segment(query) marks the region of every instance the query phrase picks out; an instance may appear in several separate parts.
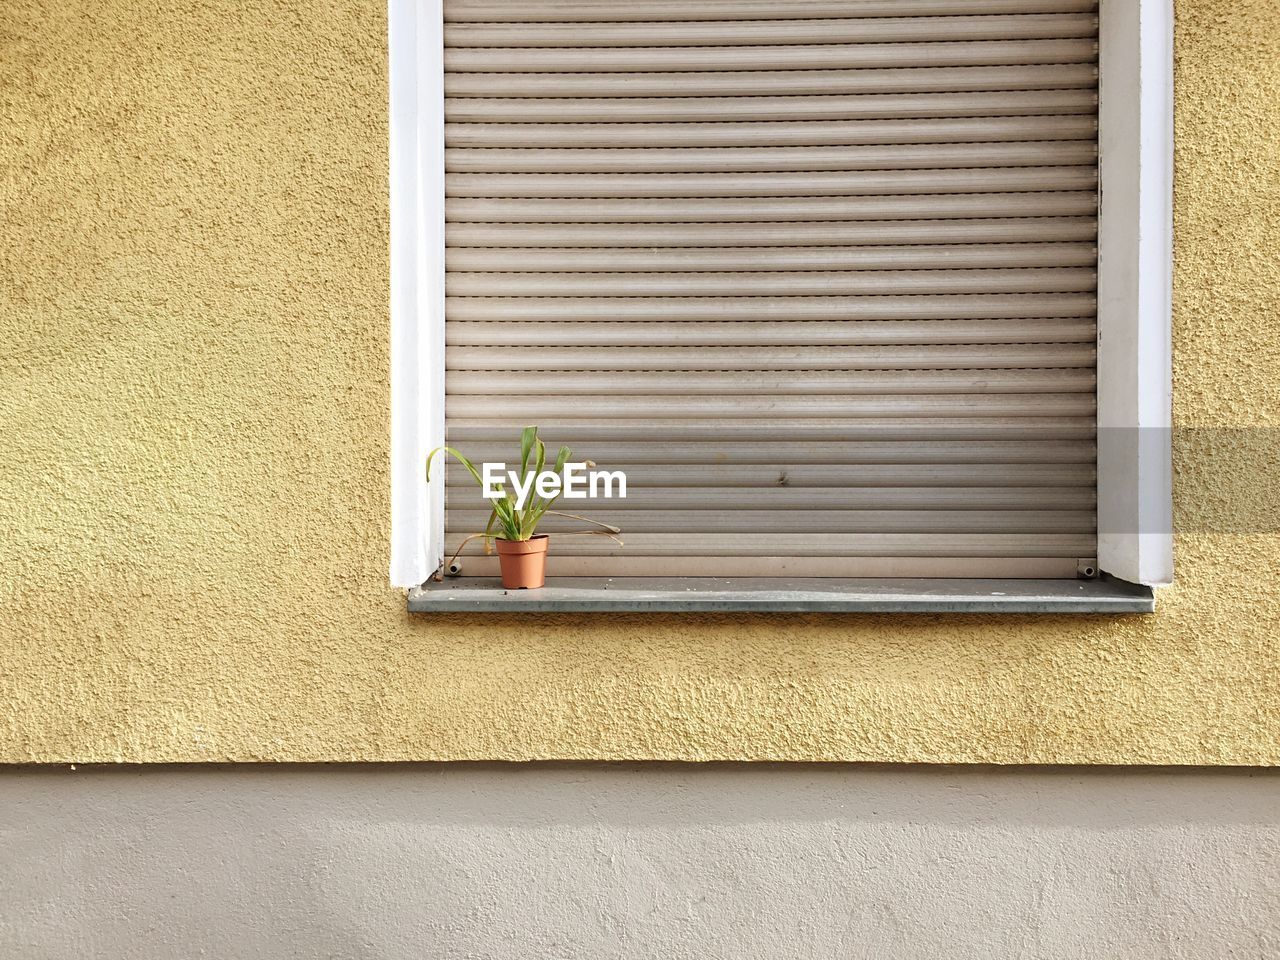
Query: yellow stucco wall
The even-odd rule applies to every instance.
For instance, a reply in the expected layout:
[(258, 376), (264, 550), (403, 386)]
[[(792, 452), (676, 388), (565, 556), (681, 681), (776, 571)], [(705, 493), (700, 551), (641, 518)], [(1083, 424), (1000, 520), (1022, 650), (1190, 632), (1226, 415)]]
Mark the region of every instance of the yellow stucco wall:
[[(387, 230), (385, 24), (381, 0), (185, 2), (9, 0), (0, 12), (0, 645), (0, 761), (326, 760), (432, 758), (764, 758), (898, 761), (1280, 763), (1280, 539), (1271, 535), (1186, 535), (1179, 540), (1178, 585), (1162, 593), (1157, 617), (1121, 619), (886, 617), (649, 617), (426, 620), (407, 617), (402, 596), (387, 588)], [(1271, 0), (1179, 0), (1178, 21), (1176, 406), (1179, 424), (1275, 427), (1280, 404), (1280, 5)], [(1178, 515), (1191, 528), (1200, 502), (1225, 514), (1245, 502), (1274, 518), (1277, 500), (1264, 443), (1221, 441), (1214, 461), (1179, 450)]]

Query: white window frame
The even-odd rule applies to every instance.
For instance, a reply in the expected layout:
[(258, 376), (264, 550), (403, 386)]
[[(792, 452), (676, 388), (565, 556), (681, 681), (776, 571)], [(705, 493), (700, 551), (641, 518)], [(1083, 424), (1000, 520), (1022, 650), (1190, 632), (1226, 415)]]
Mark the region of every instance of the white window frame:
[[(1172, 94), (1173, 0), (1100, 0), (1100, 185), (1098, 311), (1098, 569), (1133, 584), (1162, 585), (1172, 581), (1171, 335), (1173, 98)], [(424, 583), (444, 560), (444, 498), (442, 485), (424, 483), (423, 469), (426, 452), (443, 443), (445, 380), (444, 332), (445, 284), (443, 0), (389, 0), (391, 203), (391, 584), (408, 589)]]

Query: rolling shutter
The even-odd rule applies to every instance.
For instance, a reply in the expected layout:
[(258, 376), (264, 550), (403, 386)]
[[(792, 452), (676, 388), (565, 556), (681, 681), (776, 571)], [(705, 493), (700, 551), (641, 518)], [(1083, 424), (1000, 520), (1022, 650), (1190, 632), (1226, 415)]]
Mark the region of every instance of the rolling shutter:
[[(623, 527), (624, 549), (595, 536), (553, 539), (553, 572), (565, 575), (1075, 577), (1078, 560), (1096, 556), (1095, 383), (1097, 15), (1093, 0), (535, 0), (446, 0), (447, 439), (478, 460), (512, 460), (521, 426), (538, 423), (546, 440), (629, 476), (627, 499), (569, 502), (564, 507)], [(448, 547), (482, 528), (488, 510), (468, 476), (450, 468), (446, 513)], [(497, 564), (474, 548), (463, 574), (493, 574)]]

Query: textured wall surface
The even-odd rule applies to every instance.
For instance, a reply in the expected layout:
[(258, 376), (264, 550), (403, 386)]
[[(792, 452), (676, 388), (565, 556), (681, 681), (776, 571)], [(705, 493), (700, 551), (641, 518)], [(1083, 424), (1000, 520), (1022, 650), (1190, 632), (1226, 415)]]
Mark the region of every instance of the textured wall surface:
[(11, 771), (0, 779), (0, 904), (0, 955), (17, 960), (225, 958), (252, 960), (501, 958), (505, 960), (811, 960), (989, 958), (1168, 960), (1280, 956), (1280, 772), (888, 768), (836, 765), (452, 765), (323, 768), (227, 767)]
[[(189, 2), (7, 0), (0, 15), (0, 424), (0, 761), (281, 759), (624, 758), (1255, 764), (1280, 763), (1280, 540), (1254, 532), (1181, 537), (1176, 586), (1162, 593), (1156, 617), (1121, 619), (886, 617), (607, 617), (412, 619), (387, 585), (387, 141), (384, 9), (378, 0)], [(1178, 10), (1176, 405), (1179, 424), (1276, 427), (1280, 389), (1280, 7), (1271, 0), (1180, 0)], [(1203, 511), (1278, 502), (1266, 445), (1241, 441), (1204, 455), (1179, 450), (1177, 499), (1182, 526), (1198, 531)]]

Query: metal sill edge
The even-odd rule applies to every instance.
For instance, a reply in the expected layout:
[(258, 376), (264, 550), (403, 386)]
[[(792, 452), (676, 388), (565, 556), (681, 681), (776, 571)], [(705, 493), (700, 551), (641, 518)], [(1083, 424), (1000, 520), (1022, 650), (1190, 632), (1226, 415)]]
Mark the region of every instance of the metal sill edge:
[(427, 614), (493, 612), (531, 613), (600, 612), (705, 613), (714, 612), (883, 613), (1141, 614), (1154, 612), (1155, 602), (1152, 588), (1104, 578), (1096, 580), (894, 579), (680, 578), (551, 578), (541, 590), (505, 591), (496, 578), (459, 578), (425, 584), (409, 592), (408, 611)]

